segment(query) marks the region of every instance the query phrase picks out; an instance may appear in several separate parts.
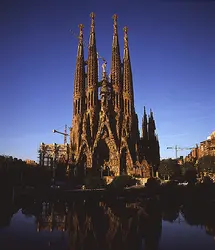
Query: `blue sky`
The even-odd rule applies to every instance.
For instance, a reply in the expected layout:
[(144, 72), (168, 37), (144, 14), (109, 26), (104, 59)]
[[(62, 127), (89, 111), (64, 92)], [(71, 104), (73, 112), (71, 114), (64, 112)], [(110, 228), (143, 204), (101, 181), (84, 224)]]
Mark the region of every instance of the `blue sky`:
[[(51, 143), (63, 143), (63, 136), (52, 133), (52, 129), (64, 130), (64, 124), (71, 126), (72, 110), (73, 82), (77, 49), (77, 39), (72, 36), (70, 29), (78, 33), (78, 24), (83, 23), (85, 27), (84, 32), (84, 38), (88, 42), (90, 25), (90, 12), (96, 12), (96, 30), (97, 48), (100, 55), (110, 62), (113, 27), (112, 16), (115, 12), (119, 17), (118, 21), (121, 51), (121, 56), (123, 51), (123, 26), (128, 25), (130, 53), (132, 64), (136, 111), (141, 122), (144, 106), (154, 111), (161, 150), (161, 158), (174, 157), (174, 150), (165, 150), (167, 146), (191, 147), (203, 140), (214, 130), (215, 118), (214, 114), (215, 66), (215, 1), (160, 1), (150, 0), (116, 1), (110, 0), (105, 2), (96, 0), (86, 1), (62, 0), (19, 0), (1, 1), (0, 14), (1, 21), (0, 30), (1, 34), (0, 45), (0, 107), (1, 111), (0, 134), (0, 154), (5, 154), (24, 159), (29, 158), (37, 160), (37, 152), (40, 142)], [(185, 150), (182, 155), (189, 153)]]

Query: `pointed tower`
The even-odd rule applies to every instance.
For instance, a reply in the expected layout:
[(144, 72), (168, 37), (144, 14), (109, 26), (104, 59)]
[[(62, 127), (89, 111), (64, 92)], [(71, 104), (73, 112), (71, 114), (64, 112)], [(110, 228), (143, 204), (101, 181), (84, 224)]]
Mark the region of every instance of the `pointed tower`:
[(80, 30), (79, 39), (78, 49), (77, 53), (76, 66), (74, 81), (73, 105), (73, 114), (72, 127), (70, 136), (71, 142), (71, 148), (72, 154), (76, 155), (77, 152), (79, 147), (80, 141), (80, 129), (82, 121), (82, 117), (84, 112), (85, 106), (84, 107), (85, 97), (85, 67), (84, 58), (83, 37), (83, 29), (84, 27), (81, 23), (79, 26)]
[(98, 70), (97, 53), (96, 45), (95, 32), (95, 15), (96, 14), (92, 13), (90, 14), (91, 18), (91, 27), (89, 43), (88, 51), (87, 70), (87, 83), (86, 100), (88, 115), (90, 122), (91, 138), (93, 139), (95, 135), (98, 120), (97, 116), (98, 112)]
[(140, 157), (141, 161), (143, 160), (147, 160), (148, 158), (148, 121), (146, 111), (145, 105), (144, 107), (144, 114), (142, 120), (142, 137), (140, 141)]
[(152, 110), (150, 108), (150, 112), (148, 124), (148, 141), (149, 145), (148, 150), (149, 148), (148, 155), (148, 161), (149, 163), (152, 167), (153, 171), (152, 175), (155, 176), (159, 165), (160, 163), (160, 149), (159, 144), (158, 137), (156, 133), (156, 129), (155, 122)]
[(154, 140), (155, 138), (155, 132), (156, 128), (154, 119), (152, 110), (150, 109), (149, 121), (148, 126), (148, 136), (149, 140)]
[(114, 20), (113, 27), (114, 31), (113, 33), (112, 52), (111, 73), (111, 77), (112, 91), (113, 89), (112, 96), (112, 101), (113, 107), (115, 114), (116, 126), (116, 130), (118, 139), (120, 138), (120, 134), (122, 123), (121, 119), (122, 117), (122, 80), (121, 67), (120, 50), (119, 46), (118, 33), (117, 20), (118, 18), (116, 14), (114, 14), (113, 19)]
[(142, 136), (143, 138), (148, 140), (148, 122), (147, 118), (146, 109), (144, 105), (144, 113), (142, 121)]
[(127, 153), (126, 154), (126, 172), (130, 172), (138, 159), (138, 154), (137, 150), (138, 146), (138, 138), (139, 134), (138, 125), (138, 119), (134, 107), (134, 102), (133, 85), (131, 65), (129, 52), (128, 41), (128, 29), (126, 26), (124, 29), (124, 45), (123, 68), (123, 84), (122, 88), (123, 108), (122, 131), (121, 153), (123, 151), (124, 145), (127, 144), (126, 149)]
[(131, 117), (134, 113), (134, 97), (132, 73), (131, 66), (129, 51), (128, 42), (128, 28), (126, 27), (124, 27), (124, 49), (123, 68), (123, 107), (124, 115), (127, 116)]

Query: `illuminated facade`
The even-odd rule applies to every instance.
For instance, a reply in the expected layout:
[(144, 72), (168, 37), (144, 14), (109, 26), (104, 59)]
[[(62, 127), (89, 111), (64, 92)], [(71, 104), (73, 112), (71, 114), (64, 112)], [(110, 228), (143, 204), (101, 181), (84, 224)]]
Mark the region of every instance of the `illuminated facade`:
[(121, 62), (119, 42), (118, 38), (117, 15), (112, 16), (114, 20), (113, 29), (112, 55), (111, 68), (109, 76), (106, 70), (106, 61), (103, 60), (101, 81), (98, 80), (98, 56), (96, 46), (95, 23), (95, 15), (91, 12), (91, 26), (87, 60), (85, 60), (84, 54), (83, 25), (79, 25), (80, 31), (74, 82), (73, 113), (72, 127), (70, 131), (71, 148), (70, 155), (73, 163), (79, 172), (83, 174), (89, 171), (98, 174), (101, 169), (110, 175), (115, 176), (125, 173), (128, 174), (137, 174), (143, 177), (148, 177), (153, 173), (152, 169), (156, 171), (160, 161), (159, 146), (158, 138), (155, 131), (155, 121), (151, 110), (148, 118), (144, 107), (144, 114), (142, 124), (142, 136), (140, 136), (138, 125), (138, 118), (135, 111), (132, 73), (128, 40), (128, 28), (124, 27), (124, 50), (123, 61)]
[(193, 148), (191, 152), (185, 157), (185, 161), (187, 162), (200, 159), (201, 157), (208, 156), (215, 156), (215, 131), (213, 132), (212, 132), (210, 136), (207, 137), (207, 140), (201, 141), (198, 147), (198, 143), (195, 148)]

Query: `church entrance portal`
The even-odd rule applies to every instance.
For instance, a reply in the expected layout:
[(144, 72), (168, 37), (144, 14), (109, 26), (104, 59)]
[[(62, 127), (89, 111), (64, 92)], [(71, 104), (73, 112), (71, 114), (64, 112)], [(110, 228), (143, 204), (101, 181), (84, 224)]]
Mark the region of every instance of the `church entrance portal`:
[(83, 178), (86, 174), (87, 162), (87, 158), (85, 154), (84, 153), (81, 157), (78, 168), (77, 169), (77, 175), (79, 178)]
[(120, 175), (125, 174), (127, 173), (126, 164), (126, 148), (123, 148), (121, 153), (120, 164)]
[(98, 143), (97, 147), (95, 149), (93, 157), (93, 168), (95, 172), (96, 175), (101, 175), (101, 178), (104, 174), (106, 175), (110, 175), (110, 166), (107, 165), (109, 161), (109, 158), (110, 154), (109, 149), (105, 141), (104, 140), (100, 140)]

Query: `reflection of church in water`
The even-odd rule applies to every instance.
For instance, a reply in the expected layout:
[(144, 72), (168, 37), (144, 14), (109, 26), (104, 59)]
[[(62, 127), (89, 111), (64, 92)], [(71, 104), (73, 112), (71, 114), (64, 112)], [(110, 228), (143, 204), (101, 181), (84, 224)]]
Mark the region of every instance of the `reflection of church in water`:
[(142, 137), (140, 137), (138, 126), (138, 118), (135, 111), (132, 72), (129, 52), (128, 39), (128, 30), (126, 26), (124, 29), (124, 50), (123, 61), (121, 62), (117, 25), (117, 16), (114, 14), (114, 28), (112, 48), (112, 56), (110, 77), (107, 76), (106, 67), (106, 60), (103, 64), (102, 80), (98, 82), (98, 62), (95, 33), (95, 17), (93, 13), (91, 15), (91, 26), (87, 61), (84, 57), (83, 38), (83, 25), (80, 25), (80, 31), (78, 48), (74, 83), (73, 116), (72, 127), (70, 132), (71, 146), (71, 153), (73, 161), (76, 165), (78, 170), (84, 173), (86, 169), (93, 169), (97, 174), (101, 167), (110, 175), (116, 176), (124, 173), (131, 174), (137, 174), (144, 177), (149, 177), (152, 172), (150, 169), (156, 170), (159, 164), (160, 157), (159, 152), (159, 144), (157, 136), (155, 132), (155, 123), (152, 110), (148, 118), (144, 107), (144, 114), (142, 124)]
[(57, 240), (50, 237), (52, 240), (52, 245), (57, 244), (63, 244), (66, 240), (66, 245), (69, 245), (69, 249), (89, 249), (89, 245), (93, 249), (107, 249), (111, 250), (118, 249), (120, 245), (122, 249), (140, 249), (141, 245), (145, 247), (144, 249), (157, 249), (161, 235), (162, 223), (161, 214), (159, 210), (159, 206), (156, 206), (156, 209), (148, 211), (137, 204), (123, 203), (115, 204), (115, 206), (110, 207), (104, 202), (78, 201), (80, 202), (73, 202), (72, 204), (54, 203), (43, 202), (41, 212), (40, 214), (36, 216), (37, 232), (48, 231), (51, 233), (61, 232), (63, 237), (61, 237)]
[(60, 209), (56, 209), (58, 208), (55, 204), (51, 203), (43, 202), (41, 205), (41, 212), (39, 216), (37, 216), (37, 223), (36, 221), (37, 227), (37, 231), (39, 232), (42, 230), (52, 231), (55, 229), (61, 231), (66, 231), (67, 227), (67, 217), (68, 207), (65, 203), (63, 206), (63, 209), (61, 203)]

